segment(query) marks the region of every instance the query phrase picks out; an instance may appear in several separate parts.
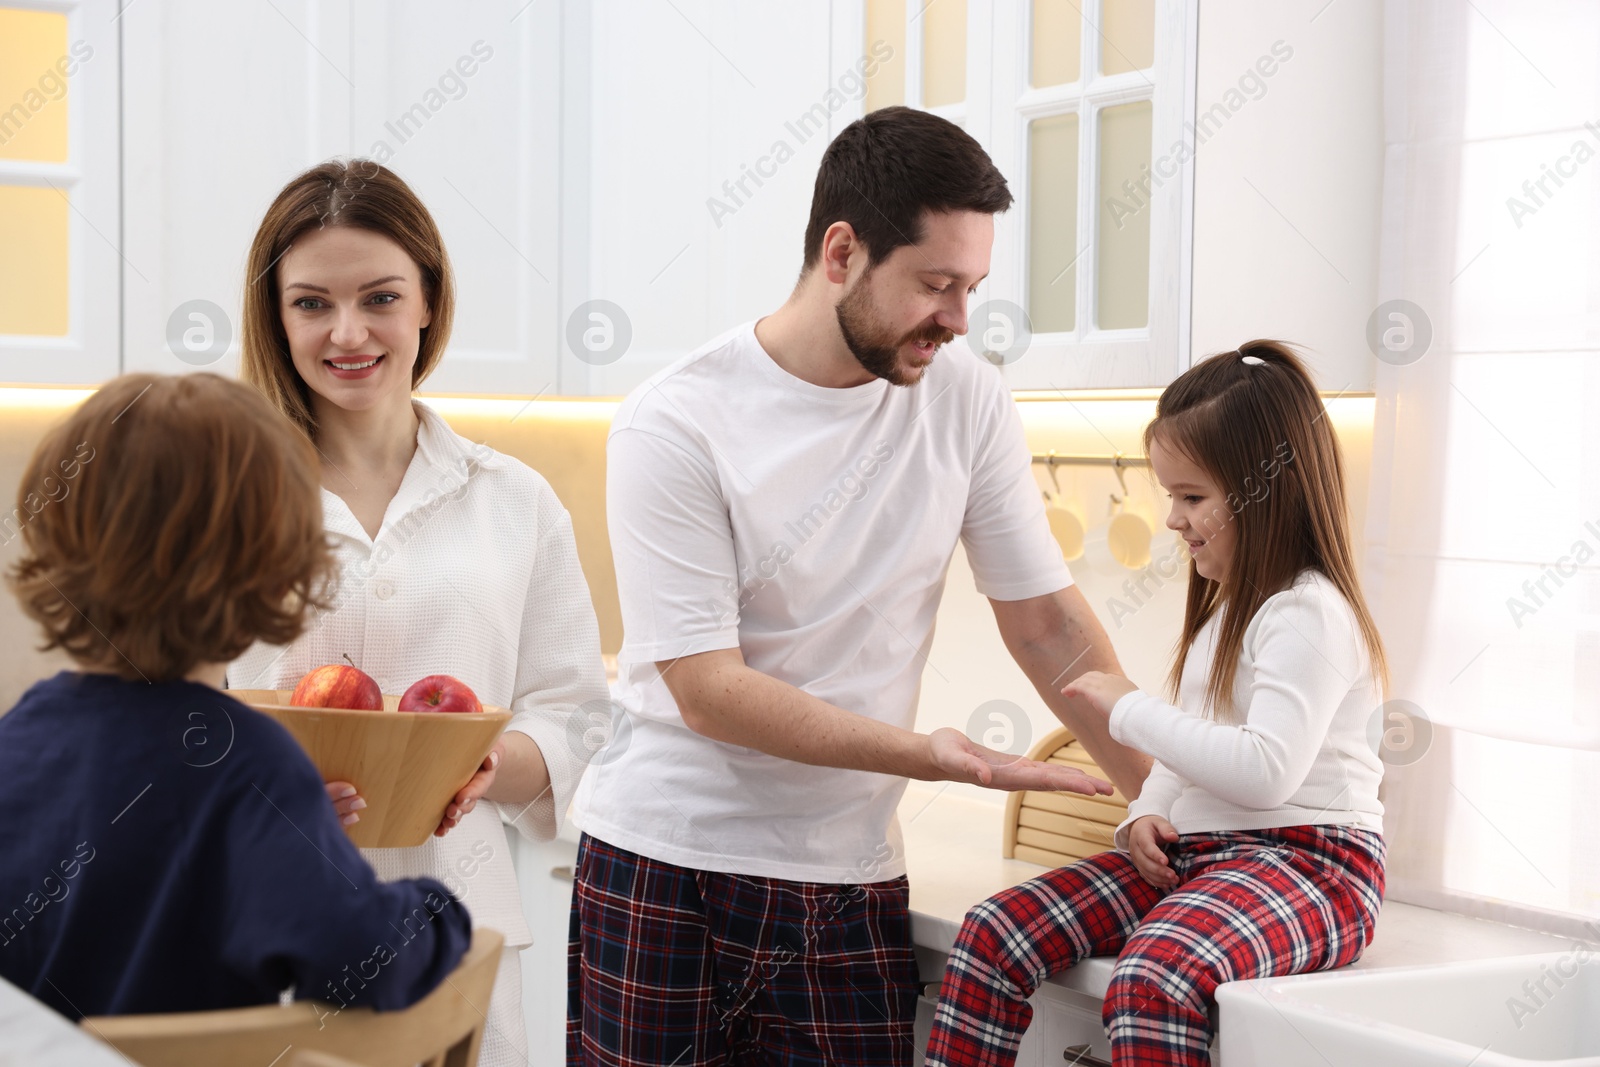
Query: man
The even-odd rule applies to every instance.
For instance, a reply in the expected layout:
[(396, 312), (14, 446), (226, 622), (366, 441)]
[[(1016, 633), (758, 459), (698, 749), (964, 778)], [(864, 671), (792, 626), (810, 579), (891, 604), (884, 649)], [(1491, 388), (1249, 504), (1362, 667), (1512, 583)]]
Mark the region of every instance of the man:
[(639, 387), (617, 413), (608, 445), (608, 509), (626, 633), (620, 694), (626, 725), (578, 795), (584, 837), (573, 900), (568, 1063), (685, 1066), (743, 1061), (863, 1065), (911, 1063), (916, 983), (900, 832), (894, 814), (908, 778), (972, 782), (995, 788), (1109, 792), (1105, 782), (991, 751), (946, 728), (925, 736), (910, 730), (948, 563), (959, 538), (1015, 661), (1128, 797), (1137, 794), (1149, 761), (1110, 740), (1105, 718), (1057, 691), (1084, 670), (1117, 671), (1115, 656), (1048, 532), (1015, 405), (995, 370), (960, 349), (935, 353), (967, 328), (966, 299), (988, 272), (994, 215), (1012, 202), (1005, 181), (977, 143), (950, 122), (909, 108), (883, 108), (848, 126), (826, 150), (816, 183), (800, 282), (778, 312), (717, 339)]

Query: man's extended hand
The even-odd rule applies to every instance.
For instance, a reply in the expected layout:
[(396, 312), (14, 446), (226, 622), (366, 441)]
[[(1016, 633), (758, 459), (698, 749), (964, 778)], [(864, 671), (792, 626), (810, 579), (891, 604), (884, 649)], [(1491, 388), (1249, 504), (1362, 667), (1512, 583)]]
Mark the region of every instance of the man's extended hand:
[(929, 740), (933, 760), (945, 780), (965, 782), (1007, 791), (1027, 790), (1076, 792), (1087, 795), (1110, 795), (1113, 790), (1111, 783), (1066, 766), (1040, 762), (990, 749), (974, 742), (958, 731), (950, 728), (941, 728), (931, 734)]

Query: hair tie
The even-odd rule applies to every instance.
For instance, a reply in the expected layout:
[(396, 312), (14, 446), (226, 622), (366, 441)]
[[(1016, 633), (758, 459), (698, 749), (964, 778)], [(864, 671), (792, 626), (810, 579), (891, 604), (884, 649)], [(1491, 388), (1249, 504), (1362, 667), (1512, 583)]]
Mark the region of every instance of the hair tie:
[(1247, 364), (1254, 366), (1264, 365), (1266, 361), (1254, 355), (1245, 355), (1241, 357), (1241, 362)]

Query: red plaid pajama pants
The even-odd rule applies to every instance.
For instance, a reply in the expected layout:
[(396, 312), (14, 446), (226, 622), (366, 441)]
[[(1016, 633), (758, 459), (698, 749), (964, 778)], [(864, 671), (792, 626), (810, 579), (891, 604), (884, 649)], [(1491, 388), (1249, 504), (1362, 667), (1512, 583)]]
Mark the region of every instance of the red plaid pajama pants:
[(1117, 1067), (1209, 1065), (1215, 988), (1222, 982), (1330, 969), (1356, 961), (1372, 938), (1384, 886), (1384, 841), (1371, 831), (1333, 826), (1299, 826), (1267, 830), (1184, 835), (1171, 850), (1179, 886), (1167, 894), (1145, 882), (1126, 853), (1108, 852), (1049, 873), (993, 897), (969, 911), (948, 962), (926, 1060), (929, 1067), (986, 1067), (1012, 1064), (1032, 1013), (1027, 999), (1047, 977), (1093, 955), (1118, 955), (1102, 1012)]
[(571, 916), (567, 1061), (569, 1067), (704, 1067), (739, 1064), (900, 1067), (911, 1063), (917, 982), (905, 878), (855, 885), (809, 883), (694, 870), (642, 857), (585, 835), (580, 846)]

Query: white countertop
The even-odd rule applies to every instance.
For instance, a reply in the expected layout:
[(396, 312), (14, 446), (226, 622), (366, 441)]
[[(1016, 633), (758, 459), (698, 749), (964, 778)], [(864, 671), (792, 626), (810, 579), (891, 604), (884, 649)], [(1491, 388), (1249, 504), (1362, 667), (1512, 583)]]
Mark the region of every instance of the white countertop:
[[(943, 954), (951, 949), (967, 909), (989, 896), (1041, 874), (1046, 869), (1024, 861), (1002, 859), (1004, 807), (953, 794), (935, 783), (911, 782), (899, 811), (906, 846), (914, 943)], [(1374, 941), (1354, 968), (1405, 966), (1569, 950), (1576, 944), (1564, 938), (1396, 902), (1387, 902), (1381, 911)], [(1112, 956), (1088, 959), (1050, 980), (1055, 984), (1098, 998), (1104, 995), (1114, 963)]]
[(91, 1037), (61, 1015), (5, 980), (0, 979), (0, 1067), (126, 1067), (128, 1062), (112, 1048)]

